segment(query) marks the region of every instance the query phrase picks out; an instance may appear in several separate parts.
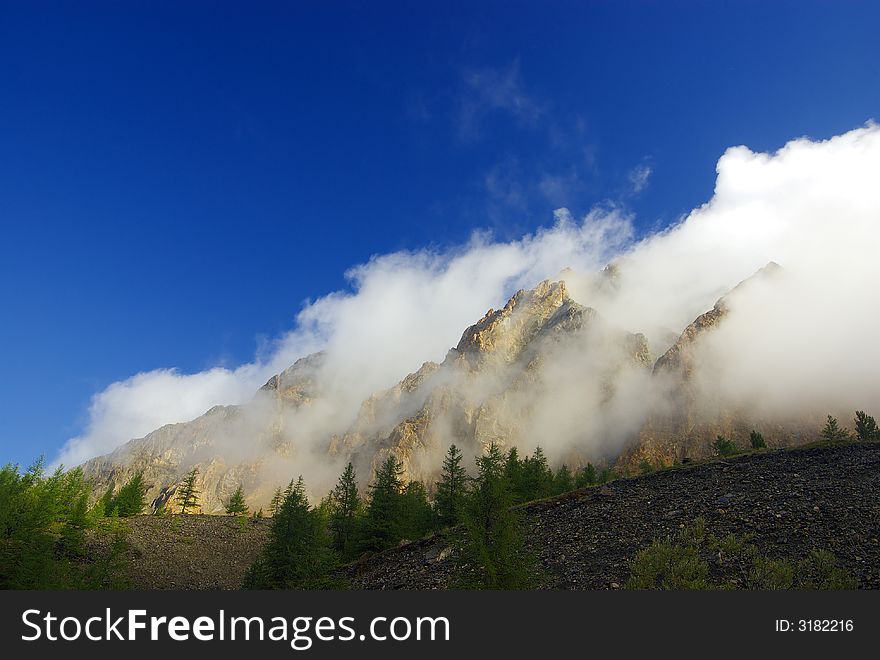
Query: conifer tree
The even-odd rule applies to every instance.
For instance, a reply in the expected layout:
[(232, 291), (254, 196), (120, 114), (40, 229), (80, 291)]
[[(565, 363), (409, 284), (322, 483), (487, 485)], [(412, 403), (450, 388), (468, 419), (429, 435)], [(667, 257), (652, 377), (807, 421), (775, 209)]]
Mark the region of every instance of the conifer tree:
[(537, 447), (531, 456), (522, 461), (520, 484), (515, 489), (518, 495), (517, 500), (521, 502), (530, 501), (543, 498), (552, 494), (552, 488), (553, 474), (548, 465), (548, 461), (541, 448)]
[(576, 487), (581, 488), (594, 485), (597, 483), (597, 475), (596, 470), (592, 463), (588, 462), (586, 466), (579, 471), (576, 481)]
[(330, 495), (329, 527), (331, 535), (333, 548), (344, 558), (351, 558), (355, 555), (359, 518), (361, 507), (361, 500), (358, 492), (356, 476), (352, 463), (349, 462)]
[(880, 431), (874, 418), (863, 411), (856, 411), (854, 420), (855, 424), (855, 429), (858, 439), (862, 441), (867, 441), (880, 440)]
[(138, 472), (122, 487), (114, 499), (111, 507), (116, 509), (120, 517), (126, 517), (141, 514), (146, 504), (146, 492), (147, 488), (144, 482), (142, 472)]
[(241, 485), (239, 485), (230, 498), (228, 502), (225, 510), (228, 515), (241, 516), (247, 516), (249, 512), (249, 508), (246, 503)]
[(331, 573), (337, 563), (335, 554), (330, 547), (324, 518), (318, 509), (310, 507), (303, 480), (300, 476), (295, 484), (291, 482), (277, 513), (273, 518), (269, 539), (260, 556), (246, 574), (244, 587), (252, 589), (317, 589), (332, 586)]
[(364, 535), (362, 543), (364, 549), (375, 551), (391, 547), (401, 540), (400, 521), (402, 492), (403, 484), (401, 478), (403, 468), (394, 455), (389, 455), (377, 472), (374, 483), (370, 486), (370, 498), (364, 523)]
[(284, 498), (284, 494), (280, 486), (275, 491), (273, 495), (272, 499), (270, 503), (270, 514), (274, 517), (277, 513)]
[(823, 439), (831, 442), (845, 440), (849, 438), (849, 431), (840, 427), (837, 420), (833, 416), (828, 415), (825, 427), (822, 429), (821, 436)]
[(399, 519), (399, 532), (402, 538), (412, 540), (420, 538), (437, 527), (437, 519), (434, 510), (428, 501), (427, 492), (422, 482), (416, 481), (410, 481), (404, 488), (401, 495)]
[(753, 429), (750, 433), (750, 442), (752, 449), (766, 449), (766, 443), (761, 433)]
[[(468, 477), (464, 468), (461, 464), (462, 454), (453, 443), (449, 449), (444, 460), (440, 479), (436, 484), (435, 504), (440, 524), (447, 526), (454, 526), (460, 521), (461, 509), (465, 499)], [(515, 453), (515, 448), (510, 450)]]
[(599, 474), (597, 479), (597, 483), (601, 484), (605, 484), (617, 478), (617, 475), (614, 469), (609, 466), (602, 469)]
[(199, 491), (196, 486), (196, 481), (198, 472), (198, 468), (194, 467), (187, 475), (184, 479), (179, 488), (176, 498), (181, 507), (181, 514), (186, 514), (188, 509), (195, 509), (198, 505), (198, 499)]
[(511, 589), (528, 588), (534, 576), (533, 562), (529, 554), (525, 552), (518, 514), (511, 509), (514, 500), (509, 481), (505, 473), (505, 458), (494, 442), (484, 455), (477, 458), (478, 475), (463, 511), (463, 535), (460, 541), (457, 554), (457, 573), (459, 585), (466, 588)]
[(524, 462), (519, 458), (517, 447), (511, 447), (506, 454), (504, 468), (504, 473), (514, 498), (515, 503), (520, 503), (527, 500), (526, 493), (524, 466)]
[(125, 588), (118, 566), (123, 553), (114, 538), (108, 551), (86, 546), (85, 531), (94, 524), (95, 517), (90, 514), (88, 505), (91, 487), (79, 467), (65, 472), (61, 467), (50, 475), (45, 475), (42, 458), (23, 473), (14, 465), (0, 466), (0, 589), (78, 589)]
[(568, 492), (574, 489), (574, 479), (568, 466), (563, 463), (557, 470), (554, 476), (553, 483), (553, 490), (555, 494), (560, 494)]
[(112, 513), (115, 505), (114, 489), (114, 485), (111, 483), (106, 490), (100, 500), (100, 505), (99, 510), (103, 516), (109, 517)]

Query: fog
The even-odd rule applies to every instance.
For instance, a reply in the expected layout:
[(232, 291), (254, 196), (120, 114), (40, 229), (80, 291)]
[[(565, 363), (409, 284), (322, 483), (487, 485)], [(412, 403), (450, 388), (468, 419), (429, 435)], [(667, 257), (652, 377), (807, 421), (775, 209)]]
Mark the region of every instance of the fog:
[[(446, 251), (424, 250), (378, 255), (348, 271), (349, 288), (304, 304), (294, 328), (253, 361), (233, 369), (218, 368), (191, 375), (168, 370), (140, 373), (94, 395), (85, 430), (66, 444), (56, 460), (72, 466), (163, 425), (195, 418), (213, 405), (246, 403), (266, 380), (303, 356), (322, 349), (324, 358), (314, 374), (318, 397), (309, 405), (285, 414), (282, 434), (298, 449), (278, 472), (335, 472), (337, 466), (325, 460), (328, 441), (354, 425), (364, 399), (395, 384), (426, 361), (441, 362), (465, 329), (520, 288), (532, 288), (541, 280), (564, 278), (574, 301), (597, 310), (602, 331), (592, 331), (547, 350), (540, 384), (528, 390), (528, 400), (518, 400), (515, 391), (505, 402), (524, 449), (539, 442), (552, 457), (563, 458), (572, 450), (610, 454), (639, 427), (646, 416), (668, 404), (666, 384), (619, 353), (622, 333), (643, 333), (652, 359), (663, 353), (686, 326), (731, 289), (773, 260), (782, 266), (778, 276), (755, 281), (727, 296), (729, 313), (722, 324), (695, 346), (698, 368), (693, 380), (710, 398), (782, 418), (799, 414), (864, 409), (880, 415), (880, 353), (874, 344), (880, 333), (880, 128), (871, 124), (825, 141), (795, 139), (774, 154), (756, 153), (743, 146), (731, 147), (718, 159), (715, 192), (710, 200), (664, 231), (637, 240), (632, 217), (620, 210), (597, 209), (576, 220), (565, 208), (556, 211), (553, 225), (515, 241), (501, 241), (477, 232), (468, 243)], [(500, 371), (454, 383), (474, 399), (486, 399), (502, 385)], [(393, 425), (402, 408), (391, 406), (373, 423), (378, 427)], [(241, 438), (220, 440), (240, 447)], [(600, 271), (612, 263), (614, 277)], [(424, 402), (410, 400), (407, 411)], [(268, 426), (261, 416), (254, 426)]]

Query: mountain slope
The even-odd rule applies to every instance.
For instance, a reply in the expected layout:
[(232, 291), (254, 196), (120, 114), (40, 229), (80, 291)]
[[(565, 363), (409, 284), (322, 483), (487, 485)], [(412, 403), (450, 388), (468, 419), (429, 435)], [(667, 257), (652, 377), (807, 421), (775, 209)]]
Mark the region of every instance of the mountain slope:
[[(406, 478), (424, 481), (431, 488), (449, 444), (456, 443), (469, 461), (490, 443), (526, 451), (542, 445), (552, 461), (575, 467), (588, 462), (617, 465), (624, 472), (633, 472), (642, 461), (667, 465), (677, 460), (706, 457), (713, 437), (721, 433), (742, 444), (752, 428), (760, 428), (771, 447), (805, 442), (817, 429), (815, 416), (782, 421), (708, 397), (694, 373), (712, 377), (704, 362), (703, 343), (729, 315), (729, 301), (756, 283), (771, 282), (779, 267), (772, 263), (722, 297), (711, 310), (699, 316), (656, 361), (644, 335), (613, 326), (597, 310), (572, 300), (564, 281), (544, 281), (533, 289), (517, 291), (500, 310), (491, 309), (468, 329), (440, 363), (428, 362), (393, 386), (344, 408), (336, 404), (324, 353), (309, 355), (269, 380), (247, 404), (214, 408), (191, 422), (168, 425), (84, 464), (85, 473), (96, 480), (98, 492), (143, 470), (154, 507), (168, 500), (187, 471), (197, 466), (204, 513), (220, 512), (230, 494), (241, 484), (252, 509), (267, 505), (275, 489), (301, 473), (317, 497), (326, 492), (346, 461), (354, 462), (363, 488), (378, 465), (391, 453), (403, 464)], [(601, 274), (602, 285), (612, 289), (616, 270), (610, 267)]]
[[(861, 588), (880, 588), (880, 443), (864, 443), (764, 452), (614, 481), (605, 486), (593, 487), (521, 507), (527, 528), (526, 545), (539, 558), (542, 588), (567, 589), (604, 589), (621, 587), (629, 577), (629, 561), (655, 538), (672, 535), (699, 516), (706, 520), (707, 532), (719, 536), (748, 534), (762, 553), (778, 558), (801, 559), (813, 548), (833, 551), (841, 565), (857, 578)], [(449, 542), (441, 534), (381, 553), (346, 568), (353, 589), (425, 589), (448, 588), (453, 577), (454, 563)]]

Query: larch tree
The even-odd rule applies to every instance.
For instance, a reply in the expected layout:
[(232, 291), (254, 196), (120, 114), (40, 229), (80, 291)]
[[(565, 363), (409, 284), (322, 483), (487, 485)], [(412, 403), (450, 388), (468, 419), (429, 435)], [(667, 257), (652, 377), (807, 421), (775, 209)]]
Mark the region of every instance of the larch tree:
[(441, 477), (436, 483), (435, 506), (440, 523), (445, 526), (454, 526), (460, 522), (461, 513), (467, 490), (468, 476), (462, 464), (462, 452), (452, 443), (443, 462)]
[(181, 507), (181, 514), (186, 514), (188, 509), (196, 509), (199, 505), (198, 495), (201, 493), (197, 488), (196, 483), (198, 472), (198, 468), (194, 467), (187, 475), (179, 487), (176, 498)]

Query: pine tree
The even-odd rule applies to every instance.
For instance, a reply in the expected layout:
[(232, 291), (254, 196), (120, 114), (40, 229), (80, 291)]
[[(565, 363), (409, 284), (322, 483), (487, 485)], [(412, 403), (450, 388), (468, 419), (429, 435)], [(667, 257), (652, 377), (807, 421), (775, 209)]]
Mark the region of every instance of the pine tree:
[(410, 481), (404, 488), (401, 496), (399, 520), (399, 532), (402, 538), (412, 540), (421, 538), (437, 527), (437, 519), (433, 509), (428, 502), (427, 493), (423, 483), (418, 481)]
[(606, 467), (601, 470), (598, 476), (597, 481), (598, 484), (605, 484), (617, 478), (617, 475), (614, 469), (610, 467)]
[(840, 428), (837, 419), (828, 414), (825, 427), (821, 430), (821, 437), (825, 440), (833, 442), (849, 439), (850, 435), (848, 430)]
[(194, 467), (184, 479), (179, 488), (176, 498), (181, 507), (181, 514), (186, 514), (187, 509), (195, 509), (198, 505), (198, 499), (199, 491), (196, 486), (196, 481), (198, 472), (198, 468)]
[(597, 483), (597, 475), (596, 470), (592, 463), (588, 463), (578, 474), (576, 484), (577, 488), (581, 488), (594, 485)]
[(126, 517), (141, 514), (146, 504), (146, 492), (147, 488), (144, 482), (142, 472), (138, 472), (122, 487), (116, 496), (111, 507), (117, 510), (120, 517)]
[(505, 458), (494, 442), (484, 455), (477, 458), (478, 475), (463, 511), (463, 535), (460, 540), (457, 555), (457, 574), (459, 585), (467, 588), (512, 589), (526, 588), (530, 585), (534, 576), (533, 562), (529, 554), (525, 552), (518, 514), (511, 508), (514, 503), (509, 481), (505, 473)]
[(752, 449), (758, 450), (759, 449), (766, 449), (766, 443), (761, 433), (753, 429), (750, 433), (750, 442)]
[(246, 503), (241, 485), (239, 485), (230, 498), (225, 510), (228, 515), (243, 516), (247, 516), (249, 512), (249, 508)]
[(358, 491), (355, 472), (352, 464), (349, 462), (339, 479), (336, 486), (330, 495), (331, 511), (329, 515), (329, 527), (331, 535), (333, 548), (345, 558), (351, 558), (355, 555), (359, 518), (361, 507), (361, 501)]
[(114, 489), (114, 485), (111, 483), (101, 498), (99, 510), (103, 516), (109, 517), (112, 513), (115, 505)]
[(276, 515), (280, 508), (282, 502), (284, 498), (284, 494), (280, 486), (275, 491), (273, 495), (272, 499), (270, 503), (270, 512), (273, 517)]
[(303, 480), (300, 476), (294, 485), (292, 481), (277, 512), (273, 518), (269, 539), (260, 556), (246, 574), (244, 586), (251, 589), (317, 589), (332, 586), (331, 573), (337, 564), (336, 556), (330, 547), (324, 518), (318, 509), (310, 507)]
[(364, 537), (362, 543), (364, 550), (378, 551), (392, 546), (401, 540), (400, 521), (402, 492), (403, 484), (401, 478), (403, 471), (402, 465), (390, 454), (376, 473), (375, 481), (370, 487), (371, 494), (364, 522)]
[(739, 452), (735, 444), (731, 441), (727, 439), (722, 435), (718, 435), (712, 446), (717, 455), (723, 457), (733, 456)]
[(525, 493), (527, 489), (525, 482), (524, 463), (519, 457), (517, 447), (511, 447), (506, 455), (504, 467), (504, 473), (512, 492), (515, 502), (520, 503), (527, 500)]
[(863, 411), (856, 411), (855, 416), (855, 429), (858, 439), (862, 441), (867, 441), (880, 440), (880, 431), (874, 418)]
[(553, 474), (548, 465), (548, 461), (541, 448), (537, 447), (531, 456), (521, 462), (521, 472), (519, 484), (514, 484), (517, 502), (525, 502), (543, 498), (552, 494)]
[[(440, 479), (436, 484), (436, 492), (435, 501), (437, 513), (440, 523), (445, 526), (453, 526), (460, 522), (461, 509), (465, 499), (468, 477), (464, 468), (461, 464), (462, 454), (453, 443), (449, 449), (444, 460)], [(510, 450), (515, 453), (515, 448)]]
[(568, 492), (574, 489), (574, 479), (568, 466), (563, 463), (557, 470), (553, 480), (553, 490), (555, 494), (560, 494)]

